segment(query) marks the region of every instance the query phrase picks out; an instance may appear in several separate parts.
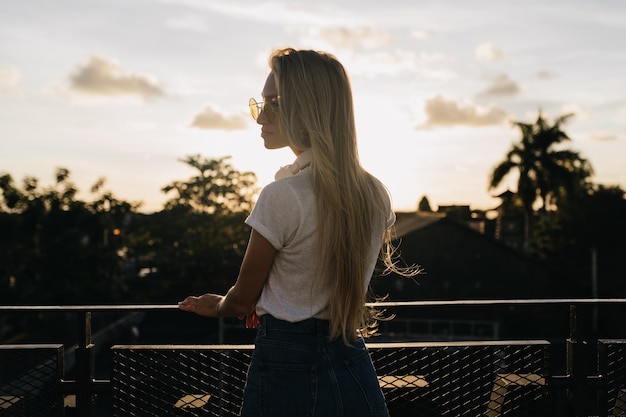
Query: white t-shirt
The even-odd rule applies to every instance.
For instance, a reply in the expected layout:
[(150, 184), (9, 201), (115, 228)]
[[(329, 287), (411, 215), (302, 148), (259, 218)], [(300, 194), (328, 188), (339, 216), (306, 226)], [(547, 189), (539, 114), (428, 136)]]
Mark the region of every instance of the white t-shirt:
[[(258, 315), (269, 314), (279, 319), (294, 322), (312, 318), (328, 319), (328, 306), (329, 296), (328, 289), (324, 287), (323, 280), (315, 276), (316, 245), (317, 241), (316, 233), (317, 227), (316, 204), (312, 186), (311, 172), (308, 168), (294, 175), (279, 179), (267, 185), (262, 191), (255, 206), (246, 223), (267, 239), (278, 250), (267, 280), (257, 303), (256, 310)], [(372, 243), (368, 259), (370, 260), (364, 278), (364, 289), (368, 287), (380, 250), (384, 229), (391, 226), (396, 219), (387, 196), (386, 204), (388, 208), (389, 216), (386, 224), (375, 225), (372, 235)]]

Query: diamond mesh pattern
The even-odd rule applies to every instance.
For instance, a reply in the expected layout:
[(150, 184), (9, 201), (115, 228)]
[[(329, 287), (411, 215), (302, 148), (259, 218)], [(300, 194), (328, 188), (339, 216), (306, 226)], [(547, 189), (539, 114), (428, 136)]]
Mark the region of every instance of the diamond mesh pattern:
[(407, 344), (398, 346), (380, 345), (371, 345), (370, 350), (380, 379), (389, 380), (395, 376), (400, 381), (406, 381), (408, 375), (419, 378), (421, 384), (408, 384), (404, 386), (382, 385), (391, 415), (395, 417), (408, 416), (519, 416), (535, 416), (550, 415), (550, 403), (544, 377), (547, 373), (547, 360), (548, 342), (535, 344), (451, 343), (439, 345), (431, 344)]
[[(557, 411), (556, 401), (564, 399), (564, 385), (551, 385), (555, 370), (564, 358), (558, 358), (561, 348), (542, 341), (487, 342), (411, 343), (391, 343), (369, 344), (381, 387), (385, 394), (392, 417), (413, 416), (543, 416), (564, 415), (565, 410)], [(174, 345), (113, 346), (112, 385), (113, 416), (236, 416), (239, 410), (246, 373), (253, 347), (249, 345), (188, 346)], [(0, 345), (0, 416), (63, 416), (62, 394), (59, 385), (63, 377), (63, 345)], [(586, 387), (586, 395), (593, 401), (596, 392), (600, 394), (597, 412), (601, 415), (626, 416), (626, 340), (599, 340), (597, 354), (600, 383), (597, 387), (590, 381)], [(550, 352), (556, 354), (554, 365), (550, 360)]]
[[(392, 417), (411, 416), (536, 416), (550, 415), (550, 403), (546, 385), (548, 343), (501, 344), (486, 343), (411, 344), (371, 344), (370, 350)], [(115, 346), (113, 350), (113, 407), (115, 416), (173, 415), (237, 416), (252, 346), (169, 346), (129, 347)]]
[(605, 382), (607, 390), (608, 410), (610, 416), (626, 416), (626, 340), (605, 340), (599, 342), (604, 350), (606, 357), (606, 378)]
[(57, 385), (62, 376), (62, 345), (0, 345), (0, 416), (20, 416), (39, 417), (62, 416), (63, 411), (62, 407), (63, 401), (62, 396), (57, 391)]
[(238, 416), (247, 369), (253, 346), (128, 346), (113, 346), (113, 416), (141, 416), (156, 415), (187, 416)]

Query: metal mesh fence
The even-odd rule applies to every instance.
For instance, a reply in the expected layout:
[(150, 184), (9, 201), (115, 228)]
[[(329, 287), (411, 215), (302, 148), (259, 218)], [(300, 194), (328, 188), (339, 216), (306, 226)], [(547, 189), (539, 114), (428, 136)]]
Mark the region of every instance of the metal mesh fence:
[[(550, 400), (546, 386), (548, 343), (527, 341), (522, 344), (506, 343), (448, 343), (444, 345), (426, 344), (371, 344), (370, 349), (392, 417), (411, 416), (546, 416), (551, 415)], [(222, 416), (237, 416), (252, 346), (113, 347), (113, 407), (115, 416), (185, 415)]]
[(535, 416), (552, 415), (548, 392), (546, 386), (548, 343), (538, 342), (530, 344), (524, 341), (524, 344), (449, 343), (444, 345), (422, 344), (403, 345), (396, 347), (385, 345), (373, 345), (370, 349), (380, 379), (384, 379), (386, 383), (381, 384), (392, 416), (490, 416)]
[(13, 416), (46, 417), (63, 415), (63, 398), (56, 388), (63, 374), (62, 345), (0, 345), (0, 416), (5, 417)]
[[(570, 304), (570, 338), (566, 340), (556, 337), (549, 342), (528, 340), (516, 342), (491, 340), (479, 342), (394, 343), (368, 344), (392, 417), (413, 416), (554, 416), (577, 415), (626, 417), (626, 340), (586, 338), (583, 330), (586, 310)], [(102, 349), (106, 372), (102, 380), (94, 380), (95, 362), (86, 347), (82, 350), (49, 344), (45, 345), (0, 345), (0, 416), (96, 416), (90, 401), (92, 393), (101, 416), (236, 416), (239, 410), (246, 373), (253, 347), (249, 345), (154, 345), (120, 346)], [(91, 335), (90, 316), (84, 315), (85, 336)], [(64, 408), (63, 396), (67, 400), (76, 399), (75, 407)], [(72, 380), (65, 380), (63, 359)], [(35, 312), (42, 307), (29, 307)], [(75, 361), (75, 376), (71, 373)]]
[(626, 340), (600, 340), (598, 344), (600, 355), (603, 361), (600, 365), (600, 372), (605, 374), (605, 382), (607, 406), (609, 416), (622, 417), (626, 416)]
[(114, 346), (112, 375), (113, 393), (113, 416), (119, 416), (238, 416), (246, 374), (253, 346), (223, 346)]

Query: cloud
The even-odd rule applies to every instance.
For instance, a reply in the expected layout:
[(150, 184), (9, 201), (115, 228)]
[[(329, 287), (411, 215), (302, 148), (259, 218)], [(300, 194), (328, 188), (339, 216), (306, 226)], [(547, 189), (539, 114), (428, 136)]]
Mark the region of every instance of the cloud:
[(197, 114), (191, 124), (191, 127), (208, 130), (241, 130), (247, 128), (247, 117), (240, 115), (225, 116), (219, 113), (209, 106), (207, 106), (201, 113)]
[(400, 47), (396, 47), (397, 39), (393, 34), (386, 30), (362, 26), (348, 27), (344, 25), (334, 26), (325, 25), (321, 26), (310, 26), (290, 27), (289, 31), (299, 38), (299, 44), (312, 45), (314, 49), (328, 50), (333, 52), (346, 67), (350, 75), (360, 75), (373, 78), (380, 76), (397, 76), (407, 74), (416, 74), (427, 79), (448, 80), (457, 76), (453, 71), (449, 69), (452, 58), (441, 53), (420, 53)]
[(7, 65), (7, 66), (0, 68), (0, 89), (11, 89), (17, 87), (21, 81), (22, 77), (21, 72), (17, 66), (13, 65)]
[(0, 95), (11, 97), (20, 97), (22, 94), (20, 87), (20, 83), (22, 82), (22, 73), (18, 67), (14, 65), (7, 65), (0, 68)]
[(350, 27), (344, 25), (334, 26), (325, 25), (321, 26), (310, 26), (290, 27), (289, 31), (299, 37), (299, 44), (312, 45), (313, 49), (326, 50), (332, 51), (346, 67), (351, 75), (364, 75), (370, 77), (382, 75), (396, 75), (404, 73), (414, 73), (427, 64), (424, 57), (419, 56), (415, 52), (391, 47), (395, 41), (394, 36), (385, 30), (371, 28), (366, 26)]
[(597, 142), (611, 142), (618, 141), (618, 136), (613, 134), (598, 134), (590, 136), (590, 140)]
[(483, 108), (471, 103), (463, 103), (438, 95), (426, 101), (424, 110), (426, 115), (426, 122), (422, 125), (418, 126), (418, 129), (427, 129), (438, 126), (473, 126), (478, 127), (498, 125), (506, 121), (508, 117), (505, 111), (496, 107)]
[(14, 98), (22, 98), (24, 93), (21, 88), (22, 78), (23, 78), (22, 73), (19, 68), (15, 65), (10, 64), (0, 68), (0, 96), (4, 96)]
[(494, 61), (499, 60), (504, 58), (504, 52), (489, 42), (480, 44), (476, 47), (475, 52), (475, 59), (482, 62)]
[(112, 97), (117, 96), (133, 96), (140, 97), (145, 99), (164, 95), (164, 91), (158, 85), (150, 76), (131, 72), (125, 69), (118, 63), (103, 57), (93, 55), (74, 72), (70, 75), (69, 79), (71, 88), (80, 92), (91, 95)]
[[(399, 48), (391, 48), (397, 41), (392, 32), (379, 27), (378, 15), (371, 26), (371, 20), (361, 15), (355, 15), (352, 9), (340, 7), (336, 4), (298, 3), (284, 0), (249, 2), (245, 0), (157, 0), (163, 3), (178, 5), (201, 10), (206, 10), (233, 18), (272, 24), (280, 23), (287, 34), (299, 38), (296, 44), (314, 49), (331, 51), (339, 58), (353, 76), (357, 74), (372, 77), (380, 75), (396, 75), (406, 73), (418, 73), (426, 78), (445, 79), (453, 78), (457, 75), (447, 68), (434, 68), (412, 51)], [(425, 31), (419, 31), (411, 35), (422, 40), (429, 35)], [(267, 57), (263, 55), (260, 61), (265, 65)]]
[(512, 80), (506, 75), (502, 74), (494, 78), (490, 86), (486, 87), (488, 88), (479, 94), (482, 96), (512, 96), (518, 94), (520, 91), (518, 84)]

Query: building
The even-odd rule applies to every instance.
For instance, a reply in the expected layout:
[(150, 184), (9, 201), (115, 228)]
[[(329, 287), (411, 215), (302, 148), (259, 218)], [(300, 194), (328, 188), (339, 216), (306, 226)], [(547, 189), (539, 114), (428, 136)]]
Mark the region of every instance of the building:
[[(396, 244), (399, 249), (398, 257), (407, 265), (420, 265), (424, 272), (413, 279), (392, 274), (374, 278), (373, 289), (378, 296), (388, 295), (390, 301), (501, 299), (524, 299), (547, 298), (566, 295), (552, 284), (559, 281), (557, 273), (492, 237), (477, 231), (475, 224), (471, 227), (446, 213), (419, 212), (397, 213), (396, 232)], [(443, 336), (450, 338), (495, 337), (522, 337), (526, 334), (536, 336), (550, 331), (550, 326), (557, 325), (544, 320), (541, 331), (537, 332), (529, 315), (538, 320), (543, 320), (541, 307), (532, 310), (508, 308), (497, 317), (477, 315), (470, 317), (460, 310), (412, 309), (400, 315), (415, 314), (410, 319), (412, 324), (394, 322), (394, 326), (404, 327), (414, 325), (422, 329), (429, 329), (423, 336), (432, 339), (438, 336), (432, 331), (434, 322), (444, 331)], [(409, 331), (421, 335), (422, 331)]]

